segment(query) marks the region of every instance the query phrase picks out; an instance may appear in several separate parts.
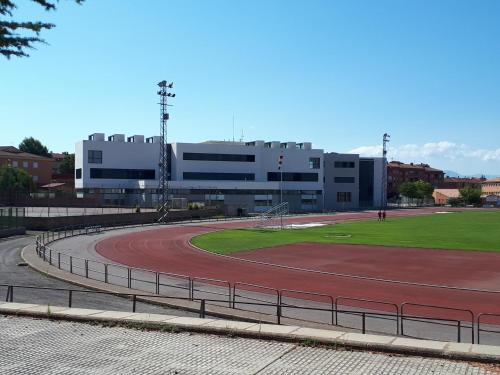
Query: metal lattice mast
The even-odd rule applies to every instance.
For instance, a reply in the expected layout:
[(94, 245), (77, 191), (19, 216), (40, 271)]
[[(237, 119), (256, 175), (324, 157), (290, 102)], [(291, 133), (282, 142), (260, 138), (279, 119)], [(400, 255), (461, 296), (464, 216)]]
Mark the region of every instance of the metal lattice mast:
[(382, 171), (382, 175), (381, 198), (381, 208), (385, 209), (387, 205), (387, 144), (390, 140), (390, 135), (386, 133), (383, 136), (383, 148)]
[(161, 115), (160, 119), (161, 123), (160, 134), (161, 142), (160, 147), (159, 170), (159, 217), (158, 222), (165, 222), (168, 214), (168, 156), (167, 133), (167, 122), (169, 118), (167, 99), (169, 97), (175, 97), (175, 93), (170, 93), (169, 90), (173, 88), (173, 83), (164, 80), (158, 83), (159, 89), (158, 94), (160, 97), (160, 103)]

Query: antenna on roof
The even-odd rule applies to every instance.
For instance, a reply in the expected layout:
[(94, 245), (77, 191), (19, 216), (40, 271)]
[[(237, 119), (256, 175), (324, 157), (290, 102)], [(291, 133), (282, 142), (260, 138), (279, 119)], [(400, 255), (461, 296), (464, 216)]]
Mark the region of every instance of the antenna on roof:
[(234, 130), (234, 114), (233, 112), (232, 121), (232, 132), (233, 136), (232, 139), (233, 143), (235, 141)]
[(243, 129), (241, 129), (241, 137), (239, 141), (242, 142), (243, 142), (244, 136)]

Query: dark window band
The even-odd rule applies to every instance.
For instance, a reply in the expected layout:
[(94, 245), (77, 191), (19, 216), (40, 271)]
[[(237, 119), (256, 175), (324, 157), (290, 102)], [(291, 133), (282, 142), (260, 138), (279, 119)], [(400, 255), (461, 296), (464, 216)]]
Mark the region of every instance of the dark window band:
[[(283, 181), (306, 182), (318, 182), (318, 173), (299, 173), (287, 172), (283, 172)], [(281, 172), (267, 172), (267, 181), (281, 181)]]
[(335, 183), (353, 183), (355, 182), (355, 178), (353, 177), (335, 177), (334, 180)]
[(209, 161), (214, 161), (237, 162), (255, 162), (255, 155), (237, 154), (228, 154), (206, 153), (195, 153), (183, 152), (183, 160)]
[(206, 172), (183, 172), (183, 180), (216, 180), (239, 181), (255, 181), (255, 175), (250, 173), (228, 173)]
[(334, 163), (334, 167), (337, 168), (355, 168), (355, 162), (349, 161), (337, 161), (335, 162)]
[(122, 179), (145, 180), (155, 180), (155, 170), (143, 169), (119, 169), (97, 168), (90, 168), (90, 178), (95, 179)]

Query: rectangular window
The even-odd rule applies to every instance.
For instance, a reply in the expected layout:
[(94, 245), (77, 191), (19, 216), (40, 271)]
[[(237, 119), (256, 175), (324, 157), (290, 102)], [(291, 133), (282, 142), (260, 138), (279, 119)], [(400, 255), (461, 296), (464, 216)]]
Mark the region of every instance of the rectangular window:
[(215, 180), (238, 181), (255, 181), (255, 175), (251, 173), (231, 173), (209, 172), (183, 172), (183, 180)]
[(206, 153), (197, 153), (183, 152), (183, 160), (209, 161), (214, 161), (237, 162), (255, 162), (255, 155), (247, 154), (228, 154)]
[(334, 163), (334, 167), (337, 168), (355, 168), (355, 162), (349, 161), (337, 161), (335, 162)]
[(13, 160), (12, 163), (12, 167), (14, 167), (14, 168), (18, 167), (18, 161)]
[(33, 182), (37, 183), (39, 181), (39, 177), (35, 175), (32, 176)]
[(355, 182), (355, 178), (353, 177), (335, 177), (334, 180), (335, 183), (353, 183)]
[[(306, 182), (317, 182), (319, 177), (318, 178), (318, 173), (299, 173), (287, 172), (283, 172), (283, 181)], [(281, 181), (281, 172), (267, 172), (267, 181)]]
[(82, 177), (82, 169), (80, 168), (76, 169), (75, 170), (75, 178), (77, 179), (81, 179)]
[(98, 164), (102, 164), (102, 151), (100, 150), (88, 150), (88, 163)]
[(38, 162), (34, 161), (33, 163), (33, 167), (34, 169), (38, 168)]
[(29, 166), (29, 162), (27, 161), (23, 161), (23, 168), (28, 168)]
[(320, 158), (316, 157), (313, 157), (309, 158), (309, 168), (312, 169), (319, 169), (320, 167)]
[(90, 178), (95, 179), (121, 179), (144, 180), (155, 180), (155, 170), (133, 169), (119, 169), (97, 168), (90, 168)]
[(337, 192), (337, 202), (351, 202), (351, 192)]

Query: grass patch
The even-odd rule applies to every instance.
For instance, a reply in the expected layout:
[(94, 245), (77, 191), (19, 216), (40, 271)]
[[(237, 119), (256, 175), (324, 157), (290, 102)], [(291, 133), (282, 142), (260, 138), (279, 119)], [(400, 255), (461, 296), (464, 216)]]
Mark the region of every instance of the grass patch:
[(307, 242), (351, 244), (359, 244), (449, 249), (493, 251), (500, 251), (500, 211), (467, 211), (444, 214), (437, 214), (397, 218), (388, 218), (384, 223), (374, 220), (354, 222), (350, 222), (305, 229), (286, 229), (282, 231), (252, 228), (246, 229), (225, 230), (196, 236), (192, 240), (193, 244), (199, 247), (216, 253), (225, 254), (274, 246)]

